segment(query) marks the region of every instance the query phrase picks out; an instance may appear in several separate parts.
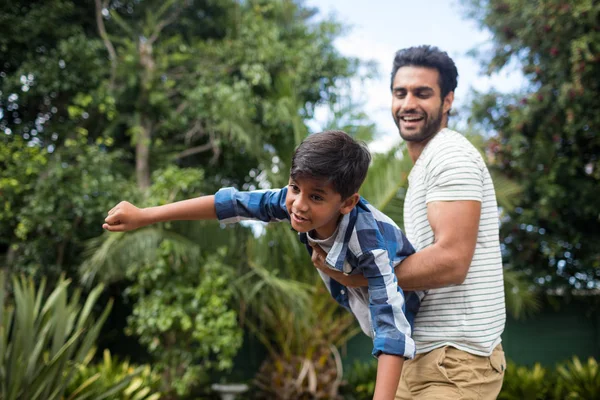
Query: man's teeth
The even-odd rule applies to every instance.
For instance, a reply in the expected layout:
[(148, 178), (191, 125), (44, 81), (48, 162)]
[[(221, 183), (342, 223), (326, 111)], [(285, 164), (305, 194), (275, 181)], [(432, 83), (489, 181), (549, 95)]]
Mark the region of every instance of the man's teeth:
[(422, 117), (420, 116), (415, 116), (407, 117), (409, 116), (405, 116), (401, 118), (406, 121), (414, 121), (422, 119)]

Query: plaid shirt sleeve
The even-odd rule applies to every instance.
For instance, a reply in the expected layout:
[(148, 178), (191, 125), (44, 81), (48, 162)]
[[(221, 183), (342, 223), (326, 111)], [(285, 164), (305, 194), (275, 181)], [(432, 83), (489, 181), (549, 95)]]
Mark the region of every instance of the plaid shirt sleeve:
[(368, 281), (370, 304), (369, 304), (374, 332), (374, 341), (373, 356), (378, 357), (381, 353), (401, 356), (413, 359), (416, 349), (414, 341), (411, 337), (411, 326), (405, 314), (405, 299), (402, 291), (398, 286), (392, 262), (389, 257), (387, 249), (376, 249), (363, 253), (359, 258), (359, 265)]
[(233, 188), (224, 188), (219, 190), (215, 195), (215, 207), (218, 220), (224, 223), (232, 223), (250, 219), (255, 220), (260, 220), (266, 222), (274, 222), (278, 221), (289, 220), (289, 215), (285, 205), (285, 200), (287, 192), (287, 187), (279, 190), (272, 190), (241, 192)]

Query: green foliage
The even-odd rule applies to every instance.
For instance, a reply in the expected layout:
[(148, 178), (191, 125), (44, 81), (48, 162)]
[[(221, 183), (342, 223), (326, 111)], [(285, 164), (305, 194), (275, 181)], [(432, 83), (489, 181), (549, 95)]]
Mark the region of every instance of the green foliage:
[(582, 364), (578, 357), (573, 357), (573, 359), (565, 364), (557, 366), (558, 378), (558, 385), (562, 393), (563, 398), (568, 400), (591, 399), (600, 398), (600, 369), (596, 360), (590, 357), (587, 364)]
[(309, 299), (308, 305), (311, 311), (300, 314), (293, 313), (281, 303), (274, 303), (261, 309), (260, 326), (247, 322), (253, 332), (270, 353), (255, 377), (254, 383), (258, 391), (257, 398), (272, 399), (300, 399), (306, 396), (316, 399), (336, 399), (342, 380), (342, 369), (341, 358), (336, 347), (344, 344), (359, 331), (352, 314), (340, 308), (319, 281), (317, 288)]
[(182, 396), (189, 393), (191, 389), (207, 382), (209, 371), (226, 371), (232, 367), (232, 360), (242, 343), (242, 332), (238, 325), (236, 312), (230, 309), (232, 272), (215, 257), (210, 257), (201, 265), (190, 263), (183, 257), (178, 257), (173, 247), (177, 244), (164, 239), (159, 246), (159, 260), (150, 264), (142, 263), (128, 267), (127, 276), (134, 282), (127, 291), (136, 301), (132, 314), (128, 319), (128, 332), (136, 336), (154, 357), (156, 370), (162, 374), (164, 391)]
[(103, 396), (123, 400), (157, 400), (162, 397), (158, 391), (160, 378), (149, 366), (137, 367), (127, 361), (121, 361), (111, 355), (107, 348), (103, 353), (103, 361), (92, 365), (85, 363), (77, 366), (77, 371), (65, 391), (64, 397), (69, 400), (84, 396), (91, 397)]
[[(92, 310), (102, 290), (102, 286), (98, 286), (91, 291), (82, 305), (80, 301), (81, 292), (77, 289), (69, 296), (68, 289), (70, 281), (61, 279), (49, 295), (45, 297), (46, 279), (42, 280), (37, 289), (32, 279), (20, 278), (13, 278), (12, 297), (7, 299), (5, 291), (5, 272), (0, 270), (0, 397), (7, 400), (18, 399), (41, 399), (48, 400), (61, 399), (66, 389), (70, 385), (76, 374), (78, 365), (85, 365), (89, 360), (88, 356), (110, 311), (112, 303), (108, 304), (97, 319), (92, 315)], [(82, 399), (85, 397), (73, 394), (72, 399)], [(124, 378), (131, 379), (135, 374), (131, 374)]]
[(46, 169), (48, 162), (48, 154), (42, 149), (35, 147), (28, 147), (22, 138), (2, 135), (0, 139), (0, 243), (8, 246), (11, 242), (10, 238), (14, 238), (16, 226), (18, 225), (19, 213), (26, 203), (24, 197), (33, 191), (39, 175)]
[[(133, 303), (133, 310), (128, 319), (127, 333), (136, 337), (154, 359), (154, 366), (161, 376), (161, 388), (167, 396), (186, 395), (206, 382), (211, 371), (228, 371), (232, 366), (232, 360), (241, 345), (241, 331), (237, 324), (237, 315), (231, 308), (233, 274), (230, 267), (223, 262), (226, 257), (225, 252), (215, 249), (232, 241), (234, 247), (238, 236), (212, 223), (169, 223), (149, 227), (126, 233), (108, 233), (89, 242), (86, 262), (81, 266), (82, 280), (87, 286), (96, 280), (104, 282), (127, 281), (129, 285), (124, 294), (126, 301)], [(155, 173), (152, 185), (139, 205), (158, 205), (196, 196), (203, 185), (203, 170), (170, 167)]]
[(600, 370), (597, 363), (593, 358), (589, 358), (587, 364), (582, 364), (576, 355), (570, 361), (557, 365), (555, 370), (550, 372), (537, 363), (532, 367), (518, 366), (509, 360), (504, 379), (503, 386), (498, 398), (506, 400), (554, 400), (577, 399), (593, 399), (598, 398), (600, 391)]
[(355, 361), (348, 373), (342, 391), (343, 398), (349, 400), (369, 400), (373, 398), (377, 374), (377, 363), (374, 359), (368, 362)]
[[(338, 102), (349, 80), (358, 73), (359, 63), (338, 53), (333, 42), (344, 31), (336, 20), (314, 18), (317, 11), (300, 2), (275, 0), (227, 1), (147, 0), (141, 2), (49, 0), (34, 3), (19, 0), (0, 6), (0, 23), (9, 30), (0, 39), (0, 148), (0, 214), (0, 254), (16, 269), (52, 276), (71, 271), (83, 261), (84, 282), (132, 282), (128, 299), (136, 302), (129, 326), (157, 359), (167, 396), (188, 391), (211, 369), (227, 368), (240, 342), (234, 316), (229, 312), (227, 287), (218, 279), (229, 274), (225, 265), (235, 265), (253, 289), (244, 301), (269, 302), (268, 293), (274, 293), (294, 312), (308, 306), (315, 273), (302, 247), (291, 232), (277, 236), (277, 229), (270, 238), (295, 241), (281, 245), (291, 253), (281, 255), (271, 271), (271, 259), (262, 257), (259, 266), (250, 268), (244, 254), (249, 246), (247, 229), (222, 229), (216, 224), (165, 224), (124, 235), (100, 235), (100, 225), (107, 210), (123, 198), (141, 205), (157, 205), (232, 185), (250, 189), (261, 184), (278, 184), (294, 147), (308, 132), (305, 122), (313, 116), (316, 105)], [(92, 237), (89, 252), (84, 254), (82, 244)], [(264, 246), (264, 251), (280, 254), (276, 246)], [(345, 127), (365, 117), (358, 112)], [(214, 254), (222, 245), (227, 246), (227, 254)], [(142, 191), (132, 191), (134, 177)], [(368, 131), (356, 129), (358, 136), (367, 137)]]
[(371, 204), (383, 212), (398, 224), (398, 226), (403, 227), (403, 216), (404, 198), (408, 182), (408, 176), (413, 165), (412, 161), (408, 154), (406, 146), (394, 148), (385, 154), (374, 154), (372, 164), (369, 169), (369, 173), (360, 191), (362, 196), (366, 198)]
[(519, 366), (509, 361), (506, 371), (502, 388), (498, 398), (504, 400), (543, 400), (547, 398), (547, 394), (550, 389), (547, 371), (540, 364), (536, 363), (531, 369), (524, 366)]
[(502, 230), (506, 255), (515, 269), (522, 271), (542, 288), (593, 289), (598, 287), (600, 279), (600, 211), (596, 194), (600, 179), (600, 139), (596, 133), (600, 125), (599, 107), (600, 43), (598, 28), (600, 4), (591, 0), (564, 1), (548, 0), (533, 2), (521, 0), (470, 0), (469, 13), (492, 33), (492, 48), (484, 62), (488, 65), (488, 72), (496, 72), (510, 65), (518, 65), (530, 83), (523, 93), (505, 95), (495, 92), (480, 94), (472, 109), (472, 120), (484, 131), (496, 135), (487, 148), (498, 168), (523, 187), (523, 193), (515, 201), (516, 206), (503, 223)]
[[(55, 280), (63, 270), (71, 274), (73, 265), (83, 248), (84, 241), (98, 234), (101, 230), (101, 218), (111, 204), (128, 191), (128, 185), (115, 169), (118, 165), (119, 152), (107, 153), (96, 145), (87, 145), (86, 131), (81, 131), (76, 138), (67, 140), (62, 148), (51, 155), (30, 146), (16, 152), (6, 159), (9, 174), (14, 174), (6, 182), (9, 205), (2, 226), (7, 231), (5, 236), (12, 249), (12, 269), (47, 276)], [(13, 144), (20, 145), (22, 139), (15, 137)], [(33, 152), (33, 158), (23, 159)], [(10, 185), (13, 180), (19, 182), (14, 186)]]

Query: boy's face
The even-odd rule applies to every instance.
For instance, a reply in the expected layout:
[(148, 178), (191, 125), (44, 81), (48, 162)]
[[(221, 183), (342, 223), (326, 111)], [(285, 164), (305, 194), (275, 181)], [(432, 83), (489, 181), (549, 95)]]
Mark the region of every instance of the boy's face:
[(330, 237), (336, 230), (339, 219), (341, 215), (349, 213), (354, 207), (359, 199), (359, 195), (355, 193), (347, 199), (342, 199), (340, 194), (335, 191), (330, 183), (317, 179), (304, 178), (295, 180), (290, 177), (286, 199), (286, 207), (289, 212), (292, 226), (296, 231), (305, 233), (314, 230), (316, 234), (316, 238), (323, 239)]

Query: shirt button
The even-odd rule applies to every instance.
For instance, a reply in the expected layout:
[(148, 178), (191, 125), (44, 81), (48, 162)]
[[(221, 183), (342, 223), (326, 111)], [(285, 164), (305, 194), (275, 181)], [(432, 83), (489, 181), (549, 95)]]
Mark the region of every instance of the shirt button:
[(345, 290), (342, 289), (340, 292), (342, 295), (345, 294)]

